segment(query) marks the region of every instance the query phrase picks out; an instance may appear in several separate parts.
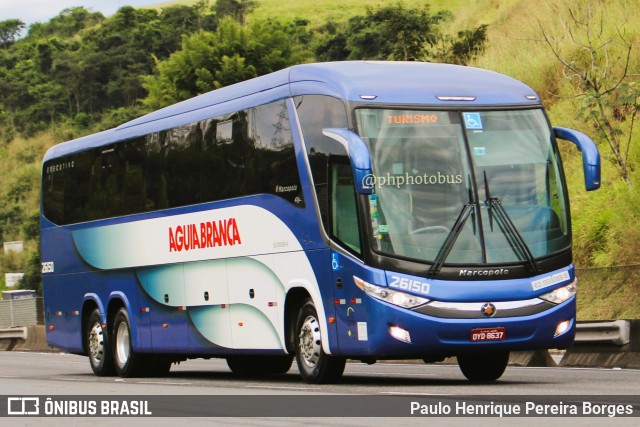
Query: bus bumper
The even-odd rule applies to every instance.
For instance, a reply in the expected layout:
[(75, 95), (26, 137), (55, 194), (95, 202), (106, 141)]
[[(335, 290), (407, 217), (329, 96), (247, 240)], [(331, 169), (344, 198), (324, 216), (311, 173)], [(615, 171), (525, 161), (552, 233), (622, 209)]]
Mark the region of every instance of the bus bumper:
[(369, 298), (362, 302), (370, 306), (362, 312), (370, 313), (366, 319), (352, 320), (340, 334), (340, 353), (349, 356), (372, 356), (378, 359), (401, 358), (424, 358), (435, 355), (450, 356), (462, 353), (475, 352), (516, 351), (544, 349), (563, 349), (572, 345), (575, 334), (576, 299), (574, 297), (565, 302), (535, 315), (516, 317), (459, 319), (434, 317), (401, 308)]

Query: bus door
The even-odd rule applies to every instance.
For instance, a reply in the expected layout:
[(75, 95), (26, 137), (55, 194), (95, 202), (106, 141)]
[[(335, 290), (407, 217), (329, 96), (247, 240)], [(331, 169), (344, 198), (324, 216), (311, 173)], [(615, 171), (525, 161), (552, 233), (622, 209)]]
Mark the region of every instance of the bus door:
[(354, 284), (354, 276), (359, 277), (362, 269), (360, 263), (349, 255), (331, 250), (331, 263), (335, 301), (335, 308), (339, 347), (342, 352), (352, 352), (366, 348), (370, 333), (367, 322), (367, 314), (363, 305), (364, 293)]
[(342, 352), (366, 347), (369, 333), (367, 328), (366, 315), (363, 304), (364, 293), (354, 284), (354, 276), (361, 276), (362, 263), (358, 258), (361, 252), (361, 245), (353, 175), (351, 166), (347, 157), (337, 156), (331, 159), (329, 168), (330, 172), (329, 177), (330, 198), (329, 202), (330, 218), (330, 232), (332, 239), (345, 250), (340, 251), (336, 250), (331, 250), (331, 266), (333, 282), (339, 344)]

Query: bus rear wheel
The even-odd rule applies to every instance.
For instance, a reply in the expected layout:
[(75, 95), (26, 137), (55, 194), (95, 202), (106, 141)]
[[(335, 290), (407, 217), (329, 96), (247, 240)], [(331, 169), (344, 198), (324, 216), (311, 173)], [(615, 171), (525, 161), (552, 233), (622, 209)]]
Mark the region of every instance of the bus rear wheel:
[(234, 356), (230, 356), (226, 358), (228, 366), (235, 374), (252, 376), (253, 375), (270, 375), (285, 374), (290, 370), (293, 360), (293, 356), (279, 356), (269, 355), (265, 356), (243, 355), (238, 355)]
[(139, 354), (134, 351), (132, 346), (130, 321), (126, 310), (122, 307), (118, 312), (115, 317), (113, 328), (113, 336), (114, 340), (113, 351), (113, 356), (116, 372), (121, 377), (130, 377), (143, 376), (146, 372), (144, 371), (145, 367), (145, 361), (143, 355)]
[(107, 376), (114, 375), (115, 373), (110, 337), (107, 328), (103, 328), (102, 319), (99, 310), (95, 309), (89, 316), (86, 326), (86, 345), (91, 367), (95, 375), (100, 376)]
[(509, 351), (498, 351), (500, 352), (478, 353), (467, 353), (458, 355), (457, 358), (460, 369), (467, 379), (473, 382), (493, 382), (500, 378), (506, 369), (509, 359)]
[(346, 358), (331, 356), (325, 353), (322, 347), (322, 337), (316, 309), (312, 301), (308, 298), (300, 309), (297, 319), (296, 326), (296, 349), (295, 354), (297, 365), (303, 380), (307, 383), (315, 384), (328, 383), (334, 382), (342, 376), (346, 362)]

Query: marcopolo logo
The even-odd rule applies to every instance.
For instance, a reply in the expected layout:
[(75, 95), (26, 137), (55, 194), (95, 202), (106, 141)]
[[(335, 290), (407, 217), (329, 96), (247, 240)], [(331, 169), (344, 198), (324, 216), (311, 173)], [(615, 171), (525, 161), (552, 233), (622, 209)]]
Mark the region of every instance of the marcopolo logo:
[(475, 270), (465, 269), (459, 269), (459, 277), (482, 277), (505, 276), (509, 276), (509, 269), (501, 268), (497, 269), (479, 269)]
[(438, 171), (434, 174), (412, 174), (406, 173), (403, 175), (397, 175), (389, 173), (382, 175), (369, 174), (364, 177), (362, 181), (363, 187), (369, 189), (385, 187), (393, 187), (400, 188), (404, 186), (419, 185), (458, 185), (463, 183), (463, 176), (460, 174), (446, 174)]

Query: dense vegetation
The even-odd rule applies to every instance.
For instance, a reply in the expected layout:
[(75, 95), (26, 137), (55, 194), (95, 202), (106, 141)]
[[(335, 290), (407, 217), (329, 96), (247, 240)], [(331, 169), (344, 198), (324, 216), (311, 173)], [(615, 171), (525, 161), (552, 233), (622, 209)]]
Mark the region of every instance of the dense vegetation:
[[(22, 254), (0, 255), (0, 272), (27, 271), (21, 287), (39, 286), (39, 259), (37, 247), (40, 161), (45, 150), (52, 144), (113, 126), (157, 108), (223, 86), (303, 62), (354, 59), (428, 60), (480, 66), (509, 74), (531, 85), (543, 98), (554, 124), (582, 129), (596, 140), (605, 159), (603, 190), (588, 194), (583, 190), (580, 157), (571, 147), (563, 147), (563, 157), (569, 180), (574, 221), (575, 258), (580, 268), (640, 264), (639, 176), (640, 138), (636, 124), (640, 107), (640, 57), (638, 53), (640, 13), (631, 0), (616, 0), (605, 3), (599, 0), (550, 0), (536, 5), (522, 0), (436, 0), (418, 5), (386, 1), (319, 2), (308, 0), (285, 3), (274, 0), (220, 0), (216, 2), (179, 0), (167, 6), (146, 9), (122, 8), (110, 18), (81, 8), (67, 9), (46, 23), (35, 23), (27, 29), (18, 17), (0, 22), (0, 221), (0, 241), (25, 240), (27, 250)], [(638, 269), (618, 279), (615, 290), (628, 303), (638, 302)], [(599, 311), (595, 316), (636, 316), (640, 311), (629, 311), (625, 307)]]

